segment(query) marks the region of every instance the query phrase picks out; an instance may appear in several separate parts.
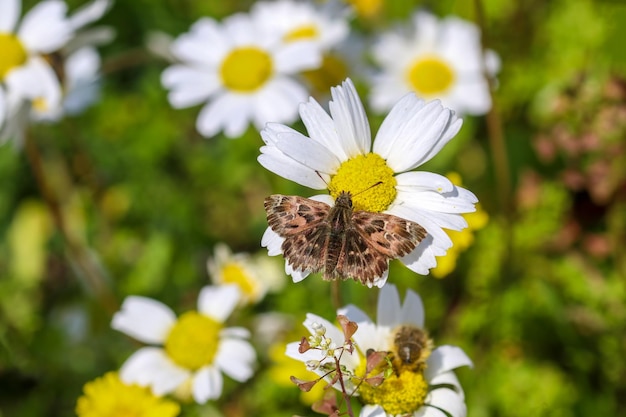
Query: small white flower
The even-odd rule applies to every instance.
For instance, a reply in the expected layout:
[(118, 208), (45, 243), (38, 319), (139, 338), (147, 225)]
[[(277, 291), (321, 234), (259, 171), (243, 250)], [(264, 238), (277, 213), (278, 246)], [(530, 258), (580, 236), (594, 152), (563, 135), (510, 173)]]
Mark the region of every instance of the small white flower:
[[(396, 379), (386, 386), (387, 381), (369, 391), (367, 384), (362, 384), (359, 393), (365, 405), (361, 412), (361, 417), (404, 415), (419, 417), (431, 417), (442, 416), (441, 409), (453, 417), (466, 417), (466, 408), (463, 389), (452, 369), (464, 366), (473, 366), (472, 362), (459, 347), (444, 345), (435, 348), (425, 360), (425, 369), (421, 370), (393, 369), (393, 374), (386, 379)], [(412, 326), (418, 329), (424, 329), (424, 313), (423, 304), (419, 296), (409, 289), (402, 305), (396, 286), (386, 285), (379, 293), (376, 324), (360, 309), (352, 305), (340, 310), (338, 314), (342, 314), (358, 324), (358, 329), (353, 337), (360, 354), (365, 355), (368, 350), (394, 352), (394, 330), (401, 326)], [(402, 387), (401, 401), (396, 401), (395, 387)], [(372, 399), (380, 400), (380, 403), (371, 403)], [(411, 398), (412, 388), (416, 397)]]
[(161, 77), (162, 84), (170, 90), (168, 98), (173, 107), (182, 108), (206, 103), (198, 116), (196, 124), (197, 129), (204, 137), (212, 137), (222, 130), (227, 137), (237, 137), (244, 133), (251, 121), (259, 129), (269, 120), (292, 122), (297, 116), (295, 105), (306, 99), (306, 89), (290, 76), (302, 70), (319, 67), (321, 57), (318, 49), (313, 42), (284, 42), (279, 31), (274, 28), (272, 22), (253, 15), (239, 13), (224, 19), (221, 23), (209, 18), (202, 18), (191, 27), (190, 31), (178, 37), (172, 44), (172, 52), (182, 63), (166, 68)]
[(223, 385), (222, 372), (240, 383), (248, 380), (253, 375), (253, 364), (256, 358), (254, 350), (247, 340), (249, 333), (246, 329), (235, 327), (225, 328), (223, 324), (239, 301), (240, 294), (237, 286), (206, 286), (200, 292), (198, 300), (198, 311), (190, 311), (177, 318), (172, 310), (158, 301), (144, 297), (132, 296), (125, 300), (120, 311), (113, 316), (112, 327), (142, 342), (158, 346), (141, 348), (127, 359), (120, 371), (121, 378), (124, 382), (150, 386), (156, 395), (163, 395), (188, 388), (196, 402), (201, 403), (221, 397)]
[(233, 254), (227, 245), (220, 243), (215, 246), (214, 256), (207, 261), (208, 272), (213, 282), (218, 285), (237, 285), (241, 291), (241, 304), (256, 303), (262, 300), (267, 292), (272, 292), (282, 287), (285, 277), (281, 268), (265, 256), (251, 256), (246, 253)]
[(328, 8), (316, 7), (314, 3), (290, 0), (279, 0), (277, 1), (263, 1), (254, 4), (251, 11), (260, 21), (270, 22), (273, 27), (279, 32), (283, 40), (287, 42), (302, 41), (310, 41), (316, 44), (320, 50), (327, 51), (333, 49), (348, 36), (349, 28), (345, 12)]
[(484, 75), (485, 70), (492, 75), (496, 73), (499, 67), (498, 56), (492, 51), (482, 54), (479, 28), (472, 23), (455, 17), (449, 17), (440, 21), (434, 16), (426, 12), (420, 12), (414, 15), (410, 34), (394, 30), (380, 36), (373, 49), (373, 57), (382, 70), (379, 74), (373, 77), (370, 103), (375, 110), (382, 111), (389, 110), (399, 98), (409, 91), (413, 91), (417, 96), (428, 100), (440, 99), (444, 105), (461, 114), (481, 115), (487, 113), (491, 107), (491, 100), (488, 83)]
[(19, 142), (25, 125), (31, 112), (36, 119), (55, 119), (60, 112), (64, 91), (61, 81), (50, 63), (64, 59), (60, 51), (75, 38), (77, 31), (87, 24), (101, 17), (111, 4), (110, 0), (96, 0), (88, 4), (70, 16), (66, 16), (67, 6), (63, 1), (55, 0), (42, 1), (31, 9), (20, 21), (21, 7), (21, 0), (3, 0), (0, 5), (0, 142), (13, 137)]
[[(436, 265), (435, 256), (443, 256), (452, 243), (443, 228), (460, 230), (468, 226), (461, 213), (472, 212), (477, 199), (471, 192), (456, 186), (443, 176), (434, 173), (410, 171), (434, 157), (459, 130), (462, 122), (456, 117), (454, 112), (442, 106), (439, 101), (425, 102), (411, 93), (404, 96), (393, 108), (383, 122), (373, 143), (367, 116), (352, 82), (348, 79), (343, 85), (331, 89), (330, 116), (313, 98), (300, 105), (300, 115), (308, 131), (308, 137), (284, 125), (270, 123), (260, 132), (265, 144), (258, 159), (265, 168), (296, 183), (315, 189), (329, 188), (331, 194), (311, 197), (332, 205), (341, 191), (349, 191), (352, 195), (355, 210), (387, 213), (419, 223), (429, 234), (412, 252), (400, 260), (412, 270), (423, 275)], [(262, 239), (262, 244), (271, 256), (281, 254), (283, 239), (268, 227)], [(310, 273), (306, 270), (294, 270), (287, 262), (286, 271), (297, 283)], [(382, 288), (387, 278), (386, 272), (371, 284)]]

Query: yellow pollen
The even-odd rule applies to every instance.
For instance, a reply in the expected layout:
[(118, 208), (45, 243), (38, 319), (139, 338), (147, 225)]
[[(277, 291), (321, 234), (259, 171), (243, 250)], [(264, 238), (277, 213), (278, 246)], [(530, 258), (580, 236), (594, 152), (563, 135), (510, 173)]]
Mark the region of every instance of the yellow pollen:
[(169, 357), (176, 363), (185, 369), (195, 370), (212, 363), (217, 350), (221, 324), (207, 316), (191, 311), (181, 315), (169, 334), (165, 343), (165, 349)]
[[(412, 414), (424, 405), (424, 401), (428, 392), (428, 385), (422, 372), (416, 372), (409, 370), (400, 370), (399, 375), (394, 370), (390, 376), (386, 377), (383, 383), (375, 387), (365, 382), (361, 383), (358, 390), (362, 399), (365, 404), (378, 405), (382, 407), (388, 415), (399, 415)], [(363, 375), (365, 368), (365, 361), (364, 359), (354, 372), (358, 375)], [(375, 375), (374, 372), (367, 376)]]
[(455, 75), (451, 67), (444, 61), (437, 57), (432, 56), (417, 60), (407, 71), (407, 77), (410, 85), (414, 88), (416, 92), (422, 95), (435, 95), (443, 93), (450, 88), (454, 81)]
[(245, 298), (253, 298), (256, 292), (256, 286), (254, 280), (250, 276), (242, 265), (234, 262), (230, 262), (223, 265), (221, 270), (222, 278), (221, 280), (223, 284), (234, 284), (238, 286)]
[(45, 98), (41, 97), (38, 97), (32, 100), (32, 106), (36, 111), (43, 112), (47, 111), (49, 108), (48, 103)]
[(15, 35), (8, 33), (0, 33), (0, 81), (4, 80), (9, 71), (24, 64), (27, 59), (27, 54), (25, 49), (19, 39)]
[(263, 50), (253, 47), (241, 47), (233, 50), (224, 60), (221, 66), (221, 77), (224, 85), (230, 90), (238, 92), (250, 92), (259, 88), (271, 77), (273, 70), (273, 65), (271, 57)]
[(116, 372), (109, 372), (103, 376), (87, 383), (83, 389), (84, 395), (77, 399), (76, 411), (77, 417), (174, 417), (180, 414), (180, 406), (175, 402), (155, 396), (148, 387), (144, 387), (134, 384), (128, 385), (121, 381)]
[(397, 192), (395, 187), (397, 183), (392, 170), (380, 155), (373, 153), (361, 155), (343, 162), (336, 173), (331, 179), (329, 186), (330, 194), (336, 199), (342, 191), (351, 192), (354, 210), (362, 210), (372, 212), (381, 212), (387, 209), (394, 200)]
[(284, 41), (288, 42), (306, 40), (310, 40), (318, 38), (319, 34), (317, 28), (313, 25), (303, 25), (291, 31), (284, 36)]

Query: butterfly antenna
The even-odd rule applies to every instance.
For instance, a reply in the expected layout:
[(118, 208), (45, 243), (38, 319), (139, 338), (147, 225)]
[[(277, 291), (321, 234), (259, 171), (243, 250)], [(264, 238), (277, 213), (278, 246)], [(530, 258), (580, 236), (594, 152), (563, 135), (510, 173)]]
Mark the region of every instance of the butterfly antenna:
[(363, 190), (352, 195), (353, 197), (365, 192), (379, 185), (383, 184), (383, 181), (378, 181), (378, 182), (370, 186)]
[(322, 181), (326, 184), (327, 188), (329, 188), (329, 184), (328, 183), (322, 176), (318, 171), (315, 171), (315, 172)]

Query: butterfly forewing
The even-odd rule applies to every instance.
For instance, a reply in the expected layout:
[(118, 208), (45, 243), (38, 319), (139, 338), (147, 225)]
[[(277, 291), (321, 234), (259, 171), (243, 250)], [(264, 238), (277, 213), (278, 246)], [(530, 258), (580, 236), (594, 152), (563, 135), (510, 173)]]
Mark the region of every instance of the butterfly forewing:
[(272, 195), (265, 199), (265, 209), (267, 213), (268, 224), (272, 230), (281, 236), (298, 234), (307, 229), (313, 228), (326, 220), (330, 210), (330, 206), (324, 203), (296, 196)]
[(421, 241), (425, 238), (427, 233), (425, 229), (417, 223), (388, 214), (380, 213), (372, 213), (364, 211), (358, 211), (353, 213), (352, 218), (356, 228), (359, 232), (374, 249), (389, 258), (397, 258), (405, 256), (414, 250)]

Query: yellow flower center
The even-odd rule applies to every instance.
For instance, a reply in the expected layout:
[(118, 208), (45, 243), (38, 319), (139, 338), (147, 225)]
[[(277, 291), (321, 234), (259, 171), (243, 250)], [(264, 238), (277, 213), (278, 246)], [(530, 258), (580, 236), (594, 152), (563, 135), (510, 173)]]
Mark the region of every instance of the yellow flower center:
[(284, 36), (284, 41), (288, 42), (314, 39), (318, 37), (319, 33), (317, 29), (314, 25), (303, 25), (291, 31)]
[[(428, 385), (422, 372), (416, 372), (402, 368), (398, 374), (395, 369), (391, 374), (385, 378), (383, 383), (377, 386), (373, 386), (365, 382), (360, 384), (358, 390), (362, 399), (365, 404), (376, 405), (380, 405), (388, 415), (399, 415), (412, 414), (424, 405), (424, 401), (428, 392)], [(365, 369), (365, 360), (362, 360), (360, 365), (355, 371), (356, 375), (363, 376)], [(367, 376), (377, 375), (375, 370)]]
[(234, 284), (238, 286), (246, 299), (253, 299), (257, 292), (257, 286), (253, 278), (247, 272), (243, 266), (235, 262), (230, 262), (223, 265), (221, 272), (222, 276), (221, 280), (223, 284)]
[(230, 90), (238, 92), (250, 92), (259, 88), (271, 77), (273, 70), (273, 65), (272, 60), (269, 54), (262, 50), (254, 47), (241, 47), (233, 50), (224, 60), (221, 67), (221, 77), (224, 85)]
[(379, 14), (381, 10), (383, 4), (383, 0), (348, 0), (348, 2), (355, 8), (357, 13), (361, 16), (367, 18), (373, 18)]
[(4, 80), (9, 71), (24, 64), (27, 59), (27, 54), (25, 49), (19, 39), (15, 35), (8, 33), (0, 33), (0, 81)]
[(222, 327), (220, 323), (207, 316), (191, 311), (180, 316), (177, 322), (173, 327), (170, 332), (165, 343), (165, 349), (169, 357), (176, 363), (185, 369), (195, 370), (212, 363), (217, 350), (220, 331)]
[(175, 402), (157, 397), (153, 394), (149, 388), (140, 386), (135, 384), (127, 385), (122, 382), (116, 372), (110, 372), (84, 385), (84, 395), (77, 400), (76, 413), (78, 417), (176, 417), (180, 412), (180, 406)]
[(451, 67), (440, 58), (431, 56), (417, 60), (407, 71), (407, 75), (409, 83), (417, 93), (424, 95), (435, 95), (443, 93), (450, 88), (454, 81), (455, 75)]
[(373, 153), (361, 155), (343, 162), (336, 173), (331, 179), (329, 186), (330, 194), (336, 199), (342, 191), (351, 192), (354, 210), (362, 210), (372, 212), (380, 212), (386, 210), (396, 197), (397, 192), (395, 187), (397, 183), (392, 170), (380, 155)]

